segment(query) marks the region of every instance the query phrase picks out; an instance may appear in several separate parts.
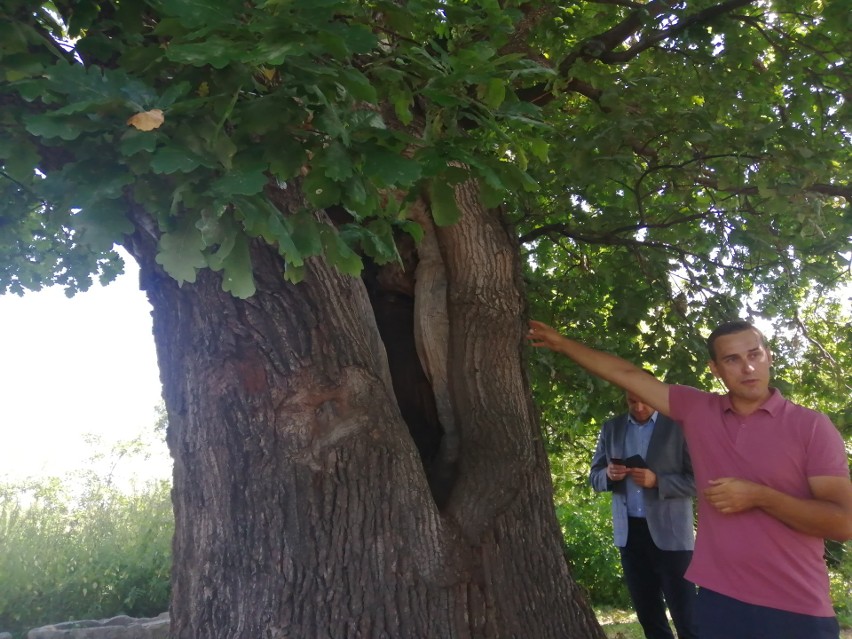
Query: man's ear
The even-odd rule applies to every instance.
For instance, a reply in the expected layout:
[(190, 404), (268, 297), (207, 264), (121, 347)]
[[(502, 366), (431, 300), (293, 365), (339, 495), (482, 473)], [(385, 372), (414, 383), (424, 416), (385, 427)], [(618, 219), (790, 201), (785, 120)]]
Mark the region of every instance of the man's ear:
[(715, 362), (712, 359), (708, 361), (708, 366), (712, 374), (718, 379), (720, 379), (720, 376), (717, 369)]

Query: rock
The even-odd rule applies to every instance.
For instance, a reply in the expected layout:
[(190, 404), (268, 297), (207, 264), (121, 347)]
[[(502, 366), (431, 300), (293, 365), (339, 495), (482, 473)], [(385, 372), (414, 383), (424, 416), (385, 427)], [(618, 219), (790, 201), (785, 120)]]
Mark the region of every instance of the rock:
[(155, 618), (133, 618), (126, 616), (120, 616), (104, 620), (87, 620), (66, 622), (45, 626), (31, 630), (26, 634), (26, 639), (169, 639), (169, 613), (163, 613)]

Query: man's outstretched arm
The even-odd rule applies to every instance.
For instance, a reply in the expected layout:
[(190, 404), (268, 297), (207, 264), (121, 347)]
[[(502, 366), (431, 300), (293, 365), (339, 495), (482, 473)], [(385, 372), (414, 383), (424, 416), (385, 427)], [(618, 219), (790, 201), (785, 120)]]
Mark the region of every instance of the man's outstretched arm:
[(608, 353), (590, 348), (574, 340), (565, 337), (548, 325), (535, 320), (530, 320), (529, 325), (528, 339), (534, 347), (543, 347), (566, 356), (590, 373), (637, 395), (646, 403), (665, 415), (669, 415), (669, 386), (628, 361)]

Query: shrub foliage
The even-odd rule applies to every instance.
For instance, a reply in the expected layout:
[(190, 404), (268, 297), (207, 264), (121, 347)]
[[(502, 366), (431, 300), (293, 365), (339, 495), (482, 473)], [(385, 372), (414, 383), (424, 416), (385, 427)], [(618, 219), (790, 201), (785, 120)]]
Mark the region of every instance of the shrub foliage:
[(123, 614), (138, 617), (155, 616), (168, 609), (173, 520), (169, 481), (159, 480), (129, 491), (121, 491), (107, 479), (88, 472), (81, 483), (66, 481), (54, 477), (0, 485), (0, 630), (21, 634), (31, 628), (62, 621), (102, 618)]

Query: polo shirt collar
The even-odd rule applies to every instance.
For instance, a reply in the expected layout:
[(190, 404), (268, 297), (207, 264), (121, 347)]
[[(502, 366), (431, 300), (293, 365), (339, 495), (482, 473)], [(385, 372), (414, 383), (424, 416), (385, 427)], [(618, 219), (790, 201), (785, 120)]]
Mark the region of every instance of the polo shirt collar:
[[(777, 388), (770, 387), (770, 397), (756, 410), (761, 410), (767, 412), (770, 416), (775, 417), (779, 414), (786, 400)], [(724, 411), (729, 411), (733, 412), (733, 409), (729, 394), (725, 394), (722, 398), (722, 406)]]

